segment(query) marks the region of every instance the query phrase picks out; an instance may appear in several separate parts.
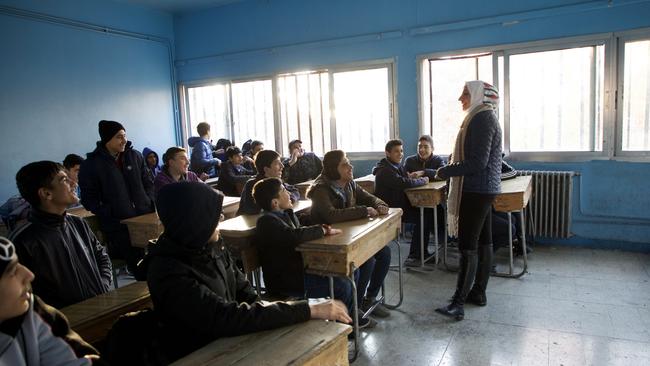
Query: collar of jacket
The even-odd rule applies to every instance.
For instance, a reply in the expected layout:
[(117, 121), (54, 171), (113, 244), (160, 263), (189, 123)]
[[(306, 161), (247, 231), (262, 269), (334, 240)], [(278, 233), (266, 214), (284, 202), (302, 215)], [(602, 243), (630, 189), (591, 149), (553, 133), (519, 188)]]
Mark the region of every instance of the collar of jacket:
[(46, 212), (34, 207), (33, 206), (30, 212), (29, 221), (33, 223), (42, 225), (51, 228), (57, 228), (63, 226), (65, 222), (66, 212), (62, 215), (54, 214)]
[[(97, 141), (96, 145), (96, 149), (94, 151), (95, 154), (108, 158), (114, 161), (116, 158), (115, 156), (111, 155), (104, 145), (101, 141)], [(125, 147), (124, 153), (128, 150), (132, 150), (132, 143), (131, 141), (127, 141), (127, 143)]]

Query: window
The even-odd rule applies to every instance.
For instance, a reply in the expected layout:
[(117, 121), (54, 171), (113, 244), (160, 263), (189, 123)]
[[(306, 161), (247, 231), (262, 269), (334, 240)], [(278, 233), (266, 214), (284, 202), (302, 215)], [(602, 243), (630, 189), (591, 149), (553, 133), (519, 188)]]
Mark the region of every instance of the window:
[(289, 155), (287, 143), (294, 139), (301, 139), (304, 148), (321, 156), (326, 152), (337, 148), (353, 154), (383, 151), (385, 142), (394, 135), (392, 111), (392, 63), (377, 63), (360, 67), (338, 67), (326, 70), (282, 74), (266, 79), (227, 82), (185, 87), (186, 122), (191, 134), (195, 134), (195, 127), (200, 122), (205, 121), (212, 124), (213, 140), (224, 137), (234, 141), (239, 147), (248, 139), (257, 139), (263, 141), (266, 149), (274, 149), (284, 156)]
[(603, 154), (603, 125), (605, 69), (605, 41), (598, 40), (563, 46), (544, 45), (526, 48), (498, 49), (484, 53), (423, 59), (422, 69), (422, 89), (421, 98), (425, 100), (422, 116), (424, 132), (432, 134), (438, 153), (447, 154), (452, 151), (457, 132), (464, 115), (457, 99), (466, 80), (483, 80), (496, 86), (500, 91), (499, 119), (504, 135), (504, 150), (514, 154), (549, 153), (588, 153)]
[(620, 97), (622, 110), (622, 129), (621, 134), (623, 151), (650, 151), (650, 40), (624, 42), (624, 52), (623, 85)]
[[(504, 135), (504, 151), (523, 158), (543, 157), (549, 159), (573, 156), (578, 158), (604, 156), (613, 151), (614, 142), (603, 137), (613, 135), (615, 122), (606, 120), (610, 105), (614, 105), (615, 93), (607, 92), (616, 76), (608, 71), (613, 70), (611, 53), (616, 51), (616, 36), (612, 35), (576, 38), (569, 40), (535, 42), (523, 45), (515, 45), (465, 54), (421, 58), (420, 78), (421, 132), (433, 135), (438, 154), (447, 154), (452, 151), (458, 129), (464, 115), (457, 100), (465, 81), (479, 79), (494, 84), (500, 91), (499, 119)], [(650, 120), (638, 117), (646, 111), (650, 96), (644, 94), (650, 84), (650, 43), (643, 43), (643, 51), (636, 51), (637, 42), (626, 43), (637, 52), (645, 54), (645, 60), (634, 55), (634, 66), (626, 64), (626, 71), (629, 67), (634, 78), (626, 78), (625, 93), (633, 94), (636, 102), (626, 100), (629, 104), (623, 113), (630, 118), (624, 123), (631, 131), (650, 130)], [(631, 134), (627, 141), (623, 133), (623, 146), (636, 146), (641, 150), (649, 150), (639, 134)]]
[(509, 92), (510, 150), (514, 152), (525, 151), (602, 151), (602, 97), (604, 45), (559, 50), (518, 54), (509, 57)]

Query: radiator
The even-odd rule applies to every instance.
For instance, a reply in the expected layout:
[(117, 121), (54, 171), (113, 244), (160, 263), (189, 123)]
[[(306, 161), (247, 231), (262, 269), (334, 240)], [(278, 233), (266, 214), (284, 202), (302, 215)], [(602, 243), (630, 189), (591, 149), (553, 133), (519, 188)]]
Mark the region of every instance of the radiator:
[(572, 177), (578, 174), (572, 171), (546, 171), (525, 170), (518, 171), (518, 175), (532, 175), (533, 193), (526, 210), (528, 225), (528, 232), (532, 231), (533, 237), (556, 238), (567, 238), (571, 235)]

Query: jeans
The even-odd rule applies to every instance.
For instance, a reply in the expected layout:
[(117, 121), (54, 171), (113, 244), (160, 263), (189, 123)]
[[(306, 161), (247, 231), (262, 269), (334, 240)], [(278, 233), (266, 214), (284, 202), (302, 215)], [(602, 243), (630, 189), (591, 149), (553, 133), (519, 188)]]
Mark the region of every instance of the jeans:
[[(304, 280), (305, 296), (308, 298), (325, 298), (330, 296), (329, 277), (310, 274), (304, 274)], [(353, 314), (353, 302), (352, 287), (349, 281), (340, 277), (333, 277), (334, 291), (334, 298), (343, 302), (347, 307), (349, 314)], [(355, 283), (358, 277), (359, 271), (355, 271)]]
[(359, 279), (357, 285), (357, 293), (358, 299), (363, 299), (364, 295), (369, 298), (374, 298), (378, 295), (385, 278), (389, 270), (391, 259), (391, 252), (389, 247), (385, 246), (372, 257), (367, 260), (359, 269)]

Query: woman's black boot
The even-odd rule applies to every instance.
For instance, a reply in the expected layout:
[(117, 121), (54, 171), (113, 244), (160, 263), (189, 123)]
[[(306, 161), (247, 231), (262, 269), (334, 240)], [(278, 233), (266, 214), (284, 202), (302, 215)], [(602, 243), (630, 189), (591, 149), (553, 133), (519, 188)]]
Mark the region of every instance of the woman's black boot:
[(478, 263), (475, 281), (473, 286), (466, 299), (466, 302), (480, 306), (485, 306), (487, 303), (486, 290), (492, 267), (492, 259), (493, 255), (492, 248), (492, 244), (480, 246), (478, 250)]
[(477, 263), (477, 250), (465, 250), (461, 252), (460, 263), (456, 291), (450, 304), (446, 306), (436, 309), (437, 312), (447, 316), (453, 317), (457, 320), (463, 320), (464, 316), (464, 309), (463, 305), (473, 283), (476, 275)]

